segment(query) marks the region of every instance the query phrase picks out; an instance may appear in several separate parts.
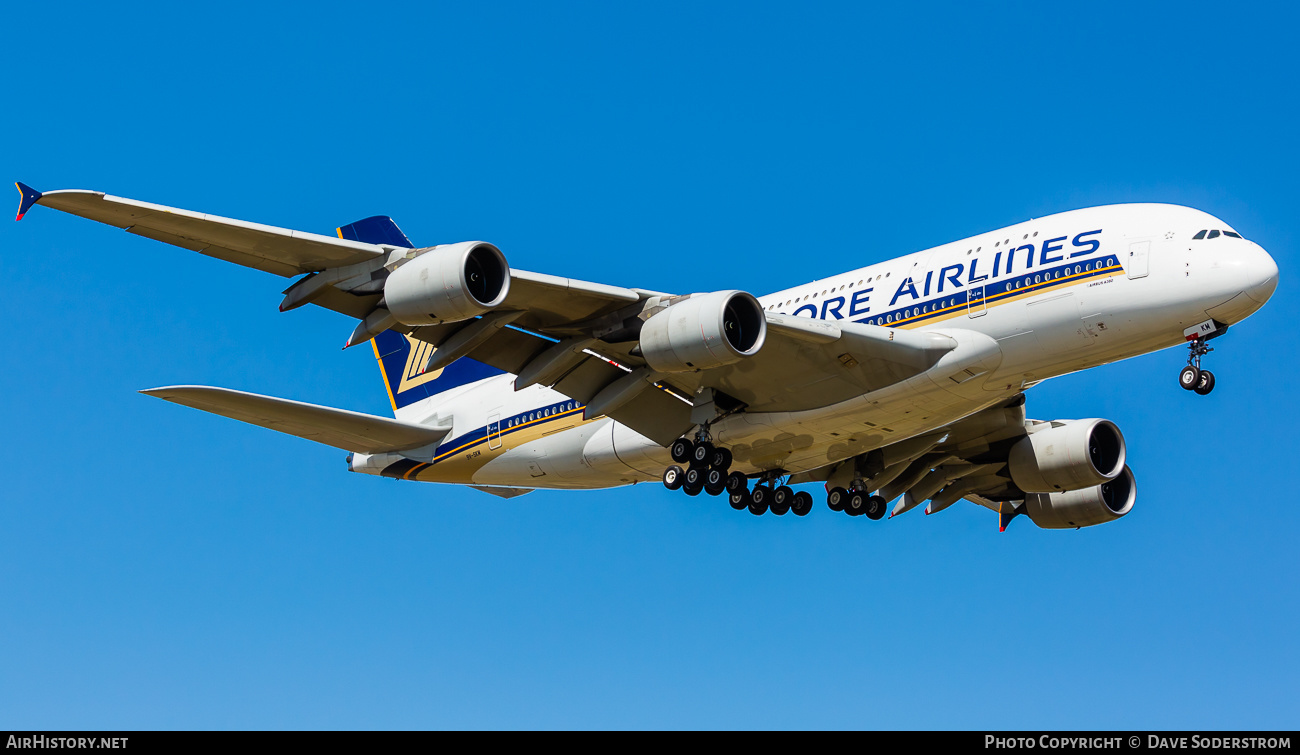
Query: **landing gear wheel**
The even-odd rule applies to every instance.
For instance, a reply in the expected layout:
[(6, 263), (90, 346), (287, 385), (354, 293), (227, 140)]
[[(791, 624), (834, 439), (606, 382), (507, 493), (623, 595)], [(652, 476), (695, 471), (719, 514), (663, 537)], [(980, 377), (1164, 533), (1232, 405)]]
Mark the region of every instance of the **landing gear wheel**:
[(772, 489), (764, 486), (757, 486), (751, 493), (748, 507), (751, 513), (758, 515), (766, 512), (772, 497)]
[(1180, 372), (1179, 381), (1180, 386), (1187, 390), (1194, 390), (1200, 385), (1201, 377), (1201, 370), (1192, 365), (1188, 365)]
[(728, 492), (733, 493), (747, 490), (748, 486), (746, 477), (743, 473), (737, 472), (731, 472), (726, 478), (725, 486)]
[(681, 488), (685, 482), (684, 478), (685, 474), (681, 467), (673, 465), (666, 469), (663, 475), (663, 483), (667, 489), (676, 491)]
[(1197, 385), (1194, 389), (1197, 394), (1202, 395), (1208, 395), (1213, 389), (1215, 385), (1215, 378), (1213, 373), (1208, 370), (1200, 370), (1200, 379)]
[(837, 512), (844, 510), (845, 503), (849, 493), (844, 488), (838, 487), (834, 487), (828, 493), (827, 500), (827, 504), (830, 509)]
[(691, 453), (694, 447), (694, 443), (690, 440), (685, 438), (678, 438), (670, 447), (670, 455), (673, 461), (679, 464), (684, 464), (689, 462), (691, 458)]
[(851, 516), (859, 516), (866, 512), (866, 497), (864, 493), (854, 491), (849, 494), (845, 503), (844, 510)]
[(733, 459), (732, 452), (726, 448), (715, 448), (709, 460), (710, 467), (724, 471), (728, 470)]
[(773, 513), (779, 516), (783, 515), (790, 510), (794, 495), (792, 489), (786, 486), (779, 486), (773, 492), (770, 506)]
[(803, 490), (794, 494), (790, 510), (797, 516), (803, 517), (807, 515), (811, 510), (813, 506), (813, 500), (812, 495)]
[(750, 505), (751, 497), (747, 489), (730, 493), (728, 500), (732, 508), (738, 511), (746, 508)]
[(884, 516), (888, 501), (881, 496), (877, 495), (873, 495), (867, 500), (866, 509), (866, 516), (872, 520), (879, 520)]
[(688, 483), (683, 485), (683, 491), (689, 496), (696, 497), (702, 492), (703, 488), (702, 486), (693, 486)]
[(726, 484), (726, 478), (721, 470), (714, 468), (710, 468), (704, 475), (705, 479), (704, 486), (705, 490), (709, 495), (714, 496), (718, 495), (724, 491)]
[(712, 444), (704, 441), (695, 444), (690, 455), (690, 464), (694, 467), (703, 467), (708, 465), (714, 450)]
[(687, 470), (684, 476), (684, 489), (688, 495), (695, 496), (699, 494), (703, 489), (705, 485), (705, 475), (704, 471), (698, 468), (692, 468)]

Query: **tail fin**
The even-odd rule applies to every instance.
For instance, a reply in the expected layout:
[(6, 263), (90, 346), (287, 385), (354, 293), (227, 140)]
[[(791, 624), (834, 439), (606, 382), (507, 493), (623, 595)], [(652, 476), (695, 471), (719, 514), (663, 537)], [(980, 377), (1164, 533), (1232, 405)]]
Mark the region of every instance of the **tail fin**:
[[(461, 358), (445, 368), (417, 374), (433, 346), (425, 342), (415, 341), (396, 331), (386, 330), (374, 338), (372, 342), (394, 413), (416, 402), (443, 392), (504, 373), (498, 369), (469, 358)], [(382, 244), (411, 248), (415, 247), (391, 218), (386, 216), (374, 216), (337, 228), (339, 238), (367, 243)]]
[(414, 248), (414, 246), (391, 218), (387, 216), (373, 216), (336, 229), (339, 238), (366, 243), (379, 244), (386, 244), (399, 247)]
[(394, 413), (411, 404), (440, 393), (504, 373), (499, 369), (466, 357), (457, 360), (447, 367), (422, 374), (417, 374), (434, 346), (421, 341), (416, 341), (394, 330), (386, 330), (377, 335), (372, 342)]

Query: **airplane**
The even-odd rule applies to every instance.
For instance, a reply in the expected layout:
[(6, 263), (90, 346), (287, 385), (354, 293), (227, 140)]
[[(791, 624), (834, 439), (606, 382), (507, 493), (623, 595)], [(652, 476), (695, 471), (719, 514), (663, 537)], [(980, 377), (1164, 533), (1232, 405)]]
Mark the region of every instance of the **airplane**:
[(1262, 307), (1277, 288), (1278, 267), (1268, 252), (1210, 213), (1171, 204), (1120, 204), (1074, 210), (1032, 220), (757, 297), (739, 289), (680, 294), (596, 283), (511, 268), (500, 249), (482, 240), (416, 247), (389, 216), (369, 217), (322, 235), (218, 217), (84, 190), (37, 191), (20, 182), (19, 220), (37, 204), (295, 281), (283, 293), (281, 312), (313, 303), (358, 321), (343, 348), (370, 343), (394, 414), (391, 418), (216, 387), (184, 385), (143, 390), (144, 394), (343, 449), (351, 472), (404, 480), (459, 484), (509, 499), (539, 489), (599, 489), (656, 481), (690, 496), (723, 494), (738, 512), (808, 515), (813, 494), (793, 487), (820, 483), (830, 510), (879, 521), (921, 506), (932, 515), (963, 499), (997, 512), (1000, 532), (1020, 513), (1044, 529), (1076, 529), (1122, 519), (1135, 505), (1136, 485), (1120, 428), (1103, 418), (1039, 420), (1027, 418), (1025, 392), (1043, 380), (1182, 344), (1189, 347), (1179, 386), (1203, 396), (1215, 389), (1215, 375), (1202, 364), (1210, 343)]

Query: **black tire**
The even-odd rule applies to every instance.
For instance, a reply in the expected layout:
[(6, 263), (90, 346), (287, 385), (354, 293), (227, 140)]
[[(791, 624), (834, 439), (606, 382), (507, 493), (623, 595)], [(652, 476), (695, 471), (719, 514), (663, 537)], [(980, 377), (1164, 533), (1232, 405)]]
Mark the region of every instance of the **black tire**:
[(693, 487), (702, 490), (705, 484), (705, 471), (699, 468), (693, 467), (685, 471), (684, 480), (684, 487)]
[(730, 493), (728, 499), (732, 508), (739, 511), (748, 507), (751, 501), (751, 497), (747, 489)]
[(1208, 370), (1202, 370), (1200, 374), (1200, 380), (1194, 391), (1200, 395), (1208, 395), (1214, 389), (1215, 383), (1215, 378), (1213, 373)]
[(684, 482), (685, 473), (683, 469), (676, 465), (671, 465), (665, 471), (663, 477), (663, 484), (670, 490), (678, 490), (683, 486)]
[(748, 505), (749, 512), (757, 516), (766, 513), (768, 509), (768, 505), (771, 497), (769, 488), (762, 487), (758, 487), (751, 493)]
[(691, 467), (707, 467), (714, 450), (712, 444), (705, 442), (696, 443), (691, 451), (690, 462)]
[(778, 516), (782, 516), (790, 510), (793, 501), (794, 493), (788, 486), (779, 486), (773, 492), (770, 507), (772, 512)]
[(827, 499), (827, 504), (830, 509), (837, 512), (843, 511), (845, 502), (848, 496), (848, 492), (843, 487), (835, 487), (828, 492)]
[(689, 496), (696, 497), (702, 492), (703, 488), (702, 486), (693, 486), (689, 484), (684, 484), (682, 490)]
[(710, 467), (721, 470), (725, 472), (728, 470), (733, 459), (732, 453), (729, 449), (720, 447), (714, 449), (709, 462)]
[(854, 491), (849, 493), (843, 510), (851, 516), (859, 516), (866, 513), (866, 500), (867, 496), (861, 492)]
[(791, 507), (791, 511), (797, 516), (803, 517), (810, 513), (813, 506), (813, 499), (812, 495), (805, 491), (800, 491), (795, 493)]
[(670, 447), (670, 455), (673, 461), (679, 464), (685, 464), (690, 461), (694, 443), (690, 440), (686, 438), (678, 438)]
[(1191, 365), (1187, 365), (1180, 373), (1179, 382), (1180, 386), (1187, 390), (1194, 390), (1199, 386), (1201, 378), (1200, 376), (1201, 370)]
[(888, 501), (881, 496), (877, 495), (873, 495), (868, 499), (866, 509), (866, 516), (872, 520), (880, 520), (885, 514), (888, 503)]
[(715, 469), (708, 469), (705, 473), (705, 492), (712, 496), (718, 495), (724, 491), (726, 486), (726, 478), (721, 470)]
[(726, 479), (726, 489), (732, 493), (740, 491), (747, 491), (748, 487), (747, 477), (743, 473), (737, 472), (731, 472)]

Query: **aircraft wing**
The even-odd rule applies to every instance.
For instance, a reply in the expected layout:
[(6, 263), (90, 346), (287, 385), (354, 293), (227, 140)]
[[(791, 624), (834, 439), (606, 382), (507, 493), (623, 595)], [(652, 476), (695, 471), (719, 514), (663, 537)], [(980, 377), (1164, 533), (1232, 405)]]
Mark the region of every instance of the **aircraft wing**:
[(82, 190), (61, 190), (38, 194), (32, 204), (38, 204), (127, 230), (131, 233), (178, 246), (241, 265), (288, 277), (362, 262), (383, 254), (384, 250), (380, 246), (242, 221), (113, 196), (101, 192)]
[(451, 426), (441, 427), (420, 425), (372, 415), (223, 388), (200, 386), (171, 386), (145, 390), (140, 392), (167, 401), (242, 421), (349, 451), (365, 453), (406, 452), (435, 445), (447, 435)]
[[(334, 271), (344, 276), (334, 282), (353, 285), (325, 287), (312, 303), (361, 319), (375, 308), (381, 293), (365, 286), (383, 268), (404, 259), (405, 250), (390, 244), (380, 245), (238, 220), (85, 190), (37, 191), (21, 183), (16, 184), (22, 197), (18, 219), (36, 204), (127, 230), (127, 232), (284, 277)], [(511, 295), (502, 307), (527, 311), (519, 327), (559, 326), (595, 318), (654, 293), (513, 270)]]
[(691, 372), (655, 373), (638, 352), (637, 332), (647, 318), (685, 297), (511, 269), (509, 294), (498, 308), (476, 319), (414, 328), (394, 321), (381, 306), (386, 275), (424, 250), (385, 244), (375, 244), (274, 227), (81, 190), (39, 192), (18, 183), (22, 201), (19, 218), (36, 203), (121, 228), (132, 233), (281, 276), (305, 275), (286, 290), (282, 311), (310, 303), (360, 319), (358, 343), (387, 328), (435, 346), (426, 372), (465, 355), (518, 376), (516, 388), (541, 383), (588, 405), (589, 416), (606, 415), (665, 445), (719, 410), (802, 411), (837, 403), (925, 372), (957, 344), (946, 336), (845, 322), (825, 322), (764, 312), (768, 335), (759, 353), (734, 364)]

